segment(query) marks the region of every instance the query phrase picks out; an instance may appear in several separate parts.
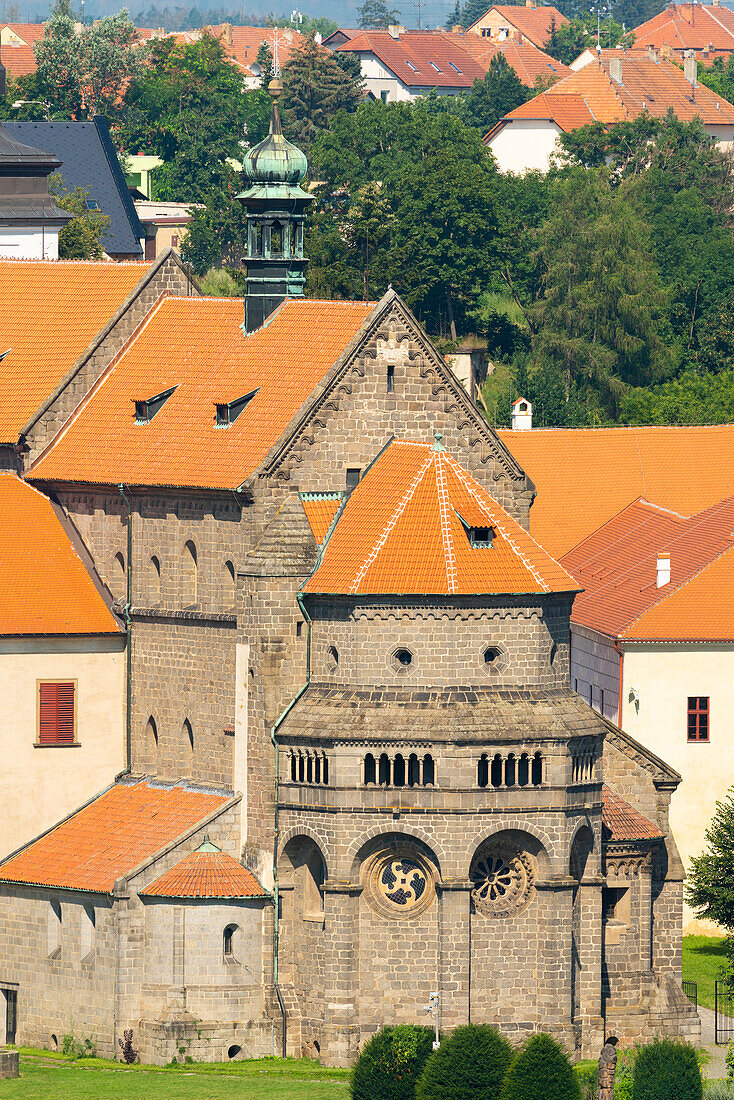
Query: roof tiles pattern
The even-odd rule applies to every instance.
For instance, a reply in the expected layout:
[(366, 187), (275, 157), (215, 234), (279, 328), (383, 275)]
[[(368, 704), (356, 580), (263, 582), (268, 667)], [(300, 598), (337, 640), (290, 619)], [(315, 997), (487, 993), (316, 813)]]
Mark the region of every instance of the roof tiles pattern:
[(252, 873), (230, 855), (223, 852), (204, 852), (196, 851), (189, 854), (139, 893), (147, 896), (211, 898), (268, 897), (267, 893)]
[[(575, 582), (528, 534), (448, 452), (424, 443), (393, 441), (353, 489), (325, 546), (319, 565), (304, 586), (304, 591), (341, 594), (455, 594), (530, 593), (576, 590)], [(492, 548), (471, 545), (467, 528), (493, 528)]]
[[(626, 638), (628, 628), (643, 612), (668, 599), (673, 592), (715, 558), (734, 545), (734, 496), (688, 519), (643, 501), (636, 501), (582, 542), (563, 558), (563, 563), (584, 590), (575, 600), (572, 615), (573, 622), (621, 638)], [(656, 577), (658, 553), (670, 554), (670, 581), (658, 589)], [(687, 630), (698, 629), (698, 613), (692, 619), (678, 623)]]
[[(524, 4), (515, 5), (494, 5), (488, 10), (499, 13), (507, 23), (540, 48), (544, 47), (550, 36), (553, 24), (557, 27), (563, 26), (569, 22), (568, 18), (553, 6), (528, 6)], [(472, 27), (480, 28), (488, 13), (484, 14), (478, 21), (469, 28), (469, 33), (477, 33)]]
[(658, 840), (664, 837), (663, 832), (647, 818), (623, 799), (611, 788), (605, 785), (602, 789), (603, 802), (602, 809), (603, 839), (608, 842), (638, 840)]
[(624, 632), (624, 639), (630, 641), (647, 641), (734, 642), (734, 550), (727, 550), (665, 598), (640, 615)]
[[(262, 328), (245, 336), (242, 331), (243, 303), (240, 299), (165, 298), (151, 312), (142, 327), (114, 361), (31, 472), (31, 478), (100, 484), (237, 488), (256, 469), (320, 381), (357, 333), (374, 307), (373, 303), (287, 299)], [(172, 388), (174, 392), (149, 423), (135, 423), (135, 404)], [(229, 403), (249, 394), (255, 394), (230, 427), (216, 426), (216, 405)]]
[(458, 36), (451, 33), (411, 31), (401, 33), (399, 38), (393, 38), (388, 31), (362, 31), (358, 36), (337, 47), (337, 52), (371, 52), (408, 87), (471, 87), (476, 79), (483, 79), (486, 70), (457, 40)]
[(228, 801), (227, 795), (195, 791), (179, 785), (168, 787), (155, 786), (149, 781), (117, 784), (0, 866), (0, 881), (23, 883), (70, 889), (110, 893), (116, 882)]
[(499, 41), (481, 37), (475, 34), (463, 34), (457, 37), (460, 45), (487, 71), (494, 56), (502, 54), (522, 82), (529, 87), (534, 87), (539, 78), (546, 83), (549, 79), (558, 80), (572, 72), (570, 68), (531, 43), (511, 38)]
[(516, 109), (507, 117), (515, 119), (540, 119), (554, 121), (565, 133), (596, 121), (596, 118), (583, 95), (577, 94), (554, 94), (554, 92), (547, 92), (539, 95)]
[(316, 542), (320, 544), (326, 536), (342, 500), (342, 495), (339, 491), (332, 493), (307, 493), (301, 494), (301, 501)]
[(636, 46), (650, 46), (657, 48), (668, 46), (677, 51), (689, 49), (709, 50), (710, 45), (716, 52), (734, 50), (734, 12), (724, 5), (712, 6), (687, 3), (670, 3), (666, 9), (634, 29)]
[(88, 571), (74, 549), (50, 501), (34, 488), (12, 474), (0, 474), (0, 635), (111, 634), (120, 632), (120, 627), (104, 601)]
[(50, 395), (142, 278), (148, 266), (142, 263), (122, 264), (83, 262), (4, 260), (0, 262), (0, 353), (12, 349), (0, 366), (0, 442), (12, 443), (17, 441), (20, 431), (45, 399)]
[(639, 497), (687, 517), (707, 508), (734, 493), (734, 424), (703, 427), (655, 427), (588, 429), (558, 429), (523, 431), (501, 430), (498, 434), (537, 489), (537, 496), (530, 511), (530, 528), (534, 537), (558, 559)]

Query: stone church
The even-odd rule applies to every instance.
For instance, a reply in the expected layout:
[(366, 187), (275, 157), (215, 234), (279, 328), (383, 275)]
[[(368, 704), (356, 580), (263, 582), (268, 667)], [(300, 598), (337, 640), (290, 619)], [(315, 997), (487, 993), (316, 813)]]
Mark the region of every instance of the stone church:
[(69, 401), (62, 386), (16, 447), (26, 478), (60, 504), (84, 541), (127, 630), (127, 766), (113, 785), (0, 864), (0, 990), (14, 1003), (18, 1043), (54, 1047), (71, 1029), (111, 1057), (128, 1027), (141, 1060), (160, 1063), (182, 1055), (211, 1060), (306, 1051), (343, 1066), (382, 1023), (426, 1021), (424, 1005), (438, 991), (441, 1028), (490, 1021), (518, 1041), (539, 1028), (557, 1035), (570, 1051), (594, 1057), (610, 1033), (627, 1042), (663, 1033), (696, 1039), (701, 1025), (681, 989), (682, 868), (667, 816), (679, 775), (591, 709), (569, 687), (569, 618), (577, 584), (527, 533), (534, 488), (392, 289), (378, 304), (304, 299), (305, 158), (281, 134), (275, 85), (274, 104), (270, 136), (247, 155), (248, 283), (245, 301), (162, 295), (79, 400)]

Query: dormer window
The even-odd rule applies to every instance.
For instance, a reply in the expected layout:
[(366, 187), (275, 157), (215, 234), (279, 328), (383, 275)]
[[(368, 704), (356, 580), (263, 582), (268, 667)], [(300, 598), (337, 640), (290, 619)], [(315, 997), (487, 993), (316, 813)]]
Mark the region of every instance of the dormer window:
[(217, 428), (227, 428), (235, 421), (250, 402), (259, 391), (259, 388), (229, 403), (217, 403), (215, 423)]
[(491, 548), (493, 543), (494, 531), (493, 527), (469, 527), (468, 534), (470, 545), (477, 548)]
[(135, 423), (140, 424), (146, 424), (150, 422), (178, 387), (174, 386), (148, 399), (135, 401)]

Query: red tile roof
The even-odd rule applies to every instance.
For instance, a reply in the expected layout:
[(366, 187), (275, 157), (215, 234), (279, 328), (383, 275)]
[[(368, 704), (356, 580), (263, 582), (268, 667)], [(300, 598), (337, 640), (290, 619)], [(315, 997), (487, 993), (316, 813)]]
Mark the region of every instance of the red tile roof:
[[(672, 593), (725, 551), (734, 547), (734, 496), (692, 517), (686, 518), (643, 501), (635, 502), (587, 538), (562, 559), (563, 564), (585, 590), (575, 600), (572, 616), (573, 622), (622, 639), (628, 638), (628, 628), (647, 610), (669, 600)], [(656, 580), (657, 557), (659, 553), (671, 556), (670, 582), (658, 588)], [(694, 615), (674, 620), (688, 635), (698, 632), (698, 612), (694, 608)], [(728, 594), (721, 592), (720, 597), (727, 601)]]
[(342, 492), (331, 492), (327, 493), (300, 493), (302, 504), (316, 541), (319, 545), (326, 536), (342, 499)]
[(10, 473), (0, 474), (0, 635), (103, 634), (117, 634), (121, 628), (107, 606), (87, 569), (73, 547), (50, 501), (34, 488)]
[(624, 631), (624, 641), (724, 642), (734, 642), (734, 550), (727, 550), (681, 586), (641, 615)]
[(236, 898), (269, 896), (253, 874), (233, 857), (221, 851), (197, 851), (189, 854), (139, 893), (145, 896), (204, 898)]
[(530, 528), (534, 537), (558, 559), (639, 497), (688, 517), (734, 494), (734, 424), (702, 427), (650, 427), (594, 429), (556, 429), (523, 431), (501, 430), (498, 435), (536, 487), (538, 493), (530, 511)]
[(5, 23), (0, 22), (0, 37), (2, 31), (7, 28), (18, 38), (14, 40), (4, 41), (0, 45), (0, 58), (9, 76), (15, 79), (35, 72), (37, 65), (33, 45), (38, 39), (42, 38), (45, 32), (45, 23), (35, 24)]
[(540, 94), (514, 110), (493, 128), (488, 137), (498, 131), (508, 119), (523, 119), (544, 120), (555, 122), (562, 131), (567, 132), (594, 122), (596, 118), (583, 95), (567, 94), (555, 94), (555, 86), (553, 91)]
[(256, 61), (260, 46), (265, 43), (273, 54), (274, 48), (274, 35), (277, 34), (278, 59), (281, 66), (287, 64), (294, 50), (305, 44), (306, 38), (299, 32), (290, 28), (260, 26), (260, 27), (220, 24), (206, 28), (214, 37), (221, 38), (225, 53), (234, 60), (237, 65), (251, 76), (251, 66)]
[(179, 785), (164, 787), (145, 781), (117, 784), (0, 866), (0, 881), (106, 893), (111, 892), (117, 879), (126, 875), (229, 801), (228, 796), (218, 793), (206, 793)]
[(647, 818), (618, 795), (613, 789), (605, 785), (602, 789), (603, 802), (602, 809), (603, 839), (610, 842), (637, 840), (661, 840), (665, 834)]
[(486, 13), (469, 28), (469, 33), (479, 33), (479, 29), (490, 12), (498, 12), (507, 24), (540, 48), (544, 48), (551, 34), (553, 22), (557, 28), (568, 23), (569, 19), (553, 6), (528, 6), (524, 4), (516, 5), (492, 5)]
[(724, 5), (710, 6), (688, 3), (671, 3), (665, 10), (634, 29), (635, 46), (660, 48), (666, 46), (680, 53), (688, 49), (721, 51), (726, 52), (734, 50), (734, 11)]
[(0, 443), (16, 442), (20, 432), (32, 415), (52, 392), (143, 277), (149, 265), (142, 263), (120, 263), (2, 260), (0, 264), (0, 354), (10, 348), (0, 367)]
[[(287, 299), (262, 328), (245, 336), (242, 331), (244, 309), (242, 299), (171, 298), (161, 300), (30, 472), (31, 479), (102, 484), (236, 488), (257, 468), (311, 393), (356, 335), (374, 307), (373, 303)], [(149, 423), (136, 423), (133, 404), (173, 388), (174, 392)], [(255, 395), (228, 428), (216, 427), (216, 405), (232, 402), (251, 393)]]
[(501, 41), (481, 37), (475, 34), (453, 35), (457, 40), (461, 47), (471, 54), (484, 70), (488, 70), (491, 61), (497, 54), (502, 54), (522, 82), (529, 87), (534, 87), (537, 81), (542, 80), (545, 84), (550, 80), (555, 82), (571, 72), (570, 68), (531, 43), (512, 38)]
[(387, 31), (369, 30), (338, 46), (335, 52), (372, 53), (408, 87), (445, 87), (460, 88), (471, 87), (476, 79), (483, 79), (487, 68), (482, 65), (459, 44), (457, 35), (441, 32), (406, 31), (401, 33), (399, 38), (395, 39)]
[[(391, 443), (352, 491), (325, 547), (319, 566), (303, 587), (307, 593), (366, 594), (479, 594), (575, 591), (577, 587), (569, 576), (447, 451), (421, 443), (397, 441)], [(491, 548), (471, 546), (467, 528), (492, 528), (494, 536)]]
[[(622, 61), (622, 85), (608, 74), (613, 51), (606, 51), (599, 64), (593, 62), (563, 78), (554, 86), (551, 94), (555, 111), (561, 110), (563, 97), (570, 96), (583, 101), (594, 120), (607, 124), (636, 118), (646, 111), (652, 116), (663, 118), (671, 108), (679, 119), (687, 122), (699, 116), (706, 126), (734, 126), (734, 106), (701, 84), (694, 89), (678, 66), (666, 61), (655, 62), (643, 53), (617, 51), (617, 58)], [(536, 97), (505, 116), (491, 133), (516, 118), (556, 118), (548, 112), (550, 95)]]

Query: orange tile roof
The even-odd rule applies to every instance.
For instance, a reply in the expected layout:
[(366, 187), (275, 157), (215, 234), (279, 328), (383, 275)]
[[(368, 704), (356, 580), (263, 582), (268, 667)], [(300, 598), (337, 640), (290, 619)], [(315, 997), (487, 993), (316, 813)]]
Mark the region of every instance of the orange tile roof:
[(551, 92), (542, 93), (517, 108), (497, 124), (492, 133), (499, 129), (507, 119), (539, 119), (553, 121), (565, 132), (595, 122), (596, 118), (584, 96), (579, 94), (555, 94), (557, 84)]
[(398, 39), (393, 38), (388, 31), (366, 30), (351, 40), (336, 47), (336, 52), (347, 52), (352, 53), (371, 52), (408, 87), (451, 87), (458, 88), (471, 87), (476, 79), (483, 79), (486, 70), (459, 42), (456, 34), (431, 31), (408, 31), (401, 33)]
[(207, 28), (214, 37), (221, 38), (225, 53), (234, 60), (239, 67), (250, 73), (252, 64), (256, 61), (260, 46), (265, 43), (272, 54), (274, 47), (274, 35), (277, 31), (278, 58), (281, 66), (287, 64), (294, 50), (304, 45), (306, 41), (306, 37), (296, 30), (288, 29), (288, 34), (282, 27), (276, 28), (265, 26), (240, 26), (225, 24), (211, 26)]
[[(244, 311), (242, 299), (163, 298), (31, 470), (31, 479), (90, 483), (235, 489), (257, 468), (311, 393), (357, 333), (374, 307), (374, 303), (287, 299), (265, 326), (245, 336), (242, 331)], [(255, 392), (254, 397), (229, 428), (216, 427), (214, 407)], [(147, 399), (174, 387), (174, 392), (148, 424), (135, 423), (134, 402)]]
[(555, 429), (524, 431), (501, 430), (498, 434), (538, 490), (530, 512), (530, 528), (534, 537), (557, 559), (639, 497), (688, 517), (734, 494), (734, 424), (703, 427), (653, 427), (590, 429)]
[(618, 795), (613, 789), (605, 785), (602, 788), (603, 803), (602, 810), (603, 840), (610, 842), (637, 840), (656, 840), (664, 838), (664, 833), (646, 817)]
[(557, 81), (572, 71), (569, 67), (529, 42), (521, 42), (515, 38), (508, 38), (502, 41), (481, 37), (475, 34), (452, 35), (458, 39), (458, 44), (475, 58), (485, 71), (488, 70), (491, 61), (497, 54), (502, 54), (522, 82), (532, 88), (539, 78), (545, 82), (550, 79)]
[[(642, 501), (636, 501), (578, 545), (562, 559), (563, 564), (584, 590), (575, 600), (572, 615), (573, 622), (622, 639), (628, 638), (627, 630), (646, 610), (670, 599), (673, 592), (726, 550), (734, 546), (734, 495), (689, 519)], [(656, 579), (658, 553), (669, 554), (671, 563), (670, 582), (658, 589)], [(698, 611), (690, 620), (677, 622), (688, 632), (698, 631)]]
[(108, 608), (88, 571), (74, 549), (48, 498), (12, 474), (0, 474), (0, 635), (103, 634), (119, 633), (121, 628)]
[(734, 550), (727, 550), (669, 595), (642, 614), (624, 631), (623, 640), (628, 641), (734, 642)]
[(704, 86), (699, 84), (694, 90), (679, 67), (667, 61), (656, 62), (641, 52), (615, 52), (622, 63), (622, 85), (612, 79), (608, 72), (614, 51), (605, 51), (599, 64), (592, 62), (567, 76), (554, 85), (551, 96), (538, 96), (503, 117), (498, 126), (517, 118), (548, 118), (548, 100), (552, 97), (555, 110), (562, 110), (562, 98), (569, 95), (582, 98), (594, 120), (607, 124), (636, 118), (646, 111), (653, 116), (663, 118), (671, 108), (679, 119), (687, 121), (700, 117), (705, 125), (734, 125), (734, 106)]
[[(401, 441), (391, 443), (352, 491), (324, 549), (321, 562), (304, 586), (304, 592), (347, 594), (479, 594), (575, 591), (577, 586), (569, 576), (447, 451), (426, 444)], [(471, 546), (466, 527), (494, 529), (492, 548)]]
[(70, 889), (110, 893), (117, 879), (126, 875), (227, 802), (229, 797), (220, 793), (206, 793), (179, 785), (165, 787), (145, 781), (116, 784), (9, 860), (0, 865), (0, 881), (22, 883)]
[(667, 8), (635, 29), (635, 46), (640, 47), (651, 46), (658, 49), (666, 45), (677, 51), (683, 51), (687, 49), (723, 51), (734, 51), (734, 12), (724, 5), (710, 6), (696, 3), (670, 3)]
[(326, 536), (342, 499), (342, 492), (331, 492), (327, 493), (300, 493), (301, 501), (316, 541), (319, 545)]
[(553, 6), (539, 6), (531, 7), (523, 5), (494, 5), (478, 20), (469, 29), (468, 33), (479, 33), (472, 28), (478, 27), (489, 12), (498, 12), (508, 24), (530, 40), (534, 44), (540, 48), (545, 46), (550, 36), (553, 22), (557, 28), (568, 23), (569, 19)]
[(0, 22), (0, 38), (3, 30), (9, 29), (16, 38), (9, 41), (3, 41), (0, 47), (0, 58), (9, 76), (15, 79), (21, 76), (28, 75), (36, 71), (37, 65), (33, 44), (45, 35), (45, 23), (36, 24), (4, 23)]
[(20, 432), (32, 415), (57, 386), (142, 278), (149, 265), (142, 263), (114, 263), (2, 260), (0, 264), (0, 353), (12, 348), (0, 366), (0, 443), (16, 442)]
[(170, 869), (140, 892), (144, 896), (218, 898), (269, 897), (269, 895), (252, 873), (230, 855), (221, 851), (215, 852), (198, 850), (187, 855)]

